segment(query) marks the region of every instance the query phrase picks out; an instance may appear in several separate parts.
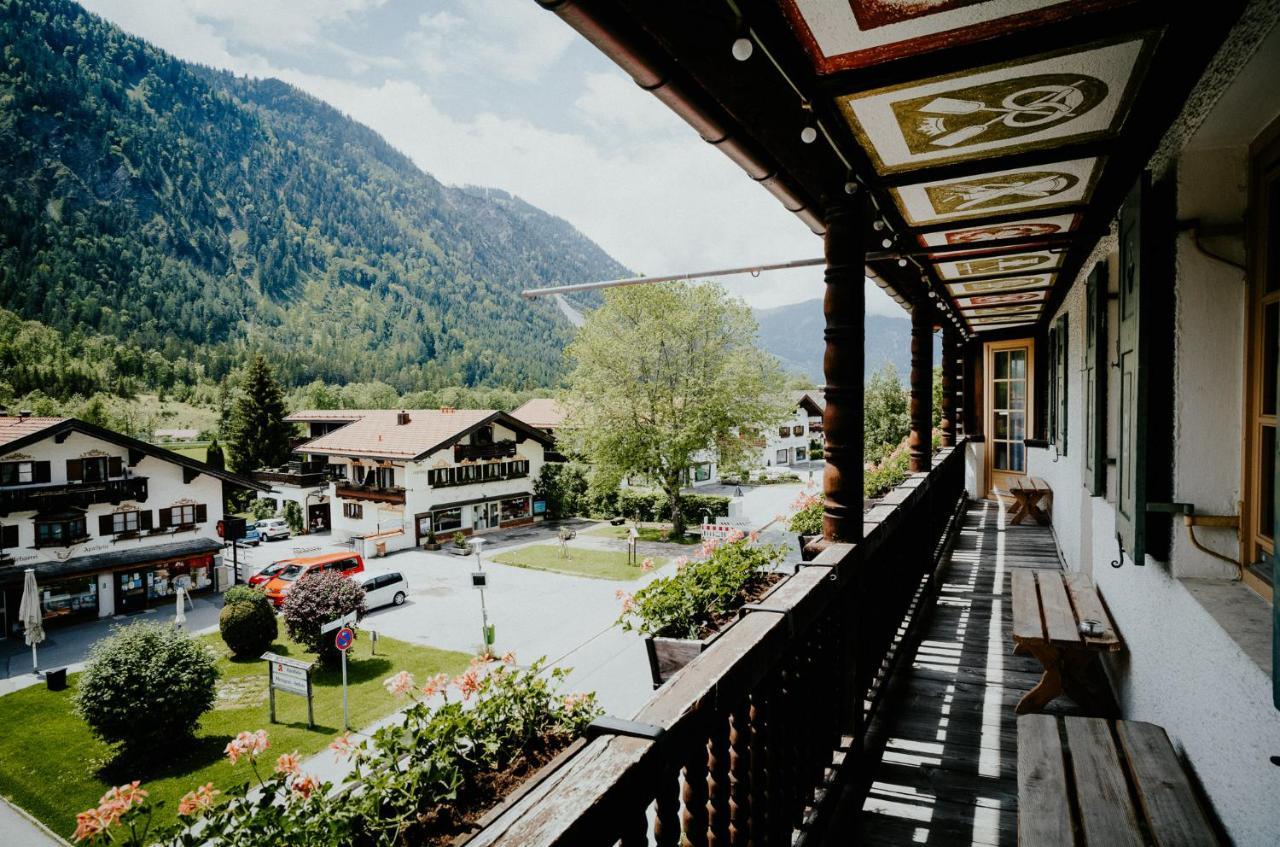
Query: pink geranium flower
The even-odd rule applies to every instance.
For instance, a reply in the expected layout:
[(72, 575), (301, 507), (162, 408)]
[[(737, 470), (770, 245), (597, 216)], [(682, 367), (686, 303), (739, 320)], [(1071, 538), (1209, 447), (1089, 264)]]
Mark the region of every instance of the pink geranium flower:
[(213, 787), (213, 783), (209, 782), (186, 794), (180, 799), (178, 806), (178, 814), (183, 817), (198, 815), (209, 809), (213, 806), (215, 797), (222, 793)]
[(281, 754), (278, 758), (274, 769), (276, 773), (286, 775), (291, 775), (299, 773), (300, 769), (300, 762), (297, 750), (290, 753)]
[(474, 667), (455, 678), (454, 685), (458, 687), (464, 700), (468, 700), (470, 696), (478, 691), (480, 687), (479, 671)]
[(406, 671), (401, 671), (384, 681), (383, 685), (392, 694), (398, 696), (402, 696), (406, 695), (415, 688), (415, 683), (412, 674)]
[(646, 557), (641, 564), (641, 568), (642, 572), (651, 572), (654, 568), (654, 560), (650, 557)]
[(434, 696), (435, 694), (444, 692), (449, 683), (449, 677), (447, 673), (442, 672), (429, 679), (425, 685), (421, 689), (424, 696), (429, 697)]
[(317, 786), (315, 778), (309, 775), (298, 775), (293, 778), (290, 784), (290, 788), (295, 798), (305, 799), (310, 796)]
[(515, 663), (516, 659), (515, 655), (513, 651), (507, 651), (502, 657), (501, 661), (505, 664), (510, 665)]
[(224, 751), (233, 765), (238, 763), (241, 757), (255, 758), (269, 747), (267, 733), (261, 729), (254, 732), (241, 732), (225, 747)]

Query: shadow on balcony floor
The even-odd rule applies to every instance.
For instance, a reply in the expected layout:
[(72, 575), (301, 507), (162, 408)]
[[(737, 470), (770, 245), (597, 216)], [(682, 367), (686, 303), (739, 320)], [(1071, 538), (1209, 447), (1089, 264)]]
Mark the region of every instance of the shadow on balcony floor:
[[(1033, 658), (1012, 654), (1010, 592), (1012, 568), (1059, 568), (1061, 564), (1051, 528), (1035, 526), (1004, 526), (1001, 506), (994, 501), (971, 502), (941, 581), (938, 600), (910, 666), (899, 673), (873, 731), (884, 751), (850, 843), (873, 845), (1016, 845), (1017, 806), (1015, 704), (1039, 679), (1041, 667)], [(1047, 707), (1050, 712), (1079, 713), (1070, 700), (1062, 698)]]

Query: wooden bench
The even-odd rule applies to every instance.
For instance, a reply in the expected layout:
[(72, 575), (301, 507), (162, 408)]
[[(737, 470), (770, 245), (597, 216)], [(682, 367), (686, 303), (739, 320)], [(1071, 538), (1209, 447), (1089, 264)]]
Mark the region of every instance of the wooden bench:
[[(1101, 653), (1122, 651), (1123, 644), (1100, 596), (1087, 575), (1057, 570), (1017, 568), (1012, 571), (1012, 634), (1015, 652), (1034, 656), (1045, 667), (1041, 680), (1017, 703), (1016, 714), (1021, 715), (1038, 710), (1064, 692), (1084, 709), (1099, 714), (1114, 713), (1113, 697), (1097, 664)], [(1102, 623), (1101, 634), (1081, 635), (1080, 620), (1091, 619)]]
[(1013, 483), (1009, 490), (1014, 500), (1014, 504), (1008, 515), (1008, 523), (1012, 525), (1020, 524), (1027, 516), (1031, 516), (1042, 526), (1050, 526), (1050, 517), (1040, 508), (1040, 503), (1046, 498), (1052, 498), (1052, 490), (1044, 480), (1034, 477), (1027, 477)]
[(1164, 730), (1155, 724), (1133, 721), (1112, 721), (1098, 718), (1025, 715), (1017, 719), (1018, 847), (1061, 847), (1069, 845), (1120, 847), (1153, 845), (1197, 847), (1223, 843), (1214, 830)]

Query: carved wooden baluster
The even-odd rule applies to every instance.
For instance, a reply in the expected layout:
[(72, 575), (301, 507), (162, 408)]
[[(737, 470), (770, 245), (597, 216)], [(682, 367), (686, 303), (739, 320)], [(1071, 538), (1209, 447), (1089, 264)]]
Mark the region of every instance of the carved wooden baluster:
[(732, 712), (729, 736), (730, 826), (730, 843), (738, 847), (743, 847), (751, 843), (751, 739), (750, 702), (745, 698)]
[(623, 814), (620, 826), (620, 837), (619, 844), (623, 847), (648, 847), (649, 843), (648, 834), (647, 806), (641, 806), (637, 809), (630, 809)]
[(768, 800), (765, 804), (769, 827), (768, 844), (773, 845), (789, 845), (791, 841), (791, 821), (785, 810), (787, 749), (789, 744), (788, 725), (786, 719), (785, 694), (781, 672), (775, 672), (768, 681), (767, 714), (767, 748)]
[(709, 775), (708, 782), (709, 800), (708, 804), (710, 837), (709, 844), (713, 847), (726, 847), (729, 843), (730, 816), (729, 801), (729, 770), (728, 725), (725, 715), (718, 712), (711, 724), (708, 765)]
[(804, 690), (801, 661), (796, 652), (787, 656), (784, 674), (785, 699), (785, 722), (788, 728), (786, 764), (784, 775), (785, 800), (784, 807), (791, 827), (800, 827), (803, 817), (803, 774), (807, 762), (805, 749), (807, 730), (804, 712)]
[(708, 842), (708, 818), (707, 811), (708, 789), (708, 749), (705, 742), (691, 744), (692, 749), (684, 767), (683, 806), (683, 831), (686, 842), (692, 847), (704, 847)]
[(654, 835), (657, 847), (676, 847), (680, 842), (681, 828), (679, 767), (663, 767), (656, 786)]
[(751, 781), (751, 822), (752, 844), (758, 846), (767, 844), (769, 840), (768, 802), (769, 798), (768, 683), (765, 679), (751, 696), (748, 716), (750, 728), (749, 750)]

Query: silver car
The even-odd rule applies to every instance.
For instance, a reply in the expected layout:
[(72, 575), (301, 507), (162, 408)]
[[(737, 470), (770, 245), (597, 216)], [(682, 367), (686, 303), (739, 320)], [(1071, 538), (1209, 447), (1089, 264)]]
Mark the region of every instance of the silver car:
[(287, 522), (282, 518), (270, 518), (257, 521), (257, 528), (261, 539), (269, 541), (288, 539), (291, 533)]
[(358, 578), (366, 593), (366, 609), (372, 609), (389, 605), (399, 606), (405, 602), (409, 588), (408, 584), (403, 575), (397, 572), (384, 574), (360, 575)]

